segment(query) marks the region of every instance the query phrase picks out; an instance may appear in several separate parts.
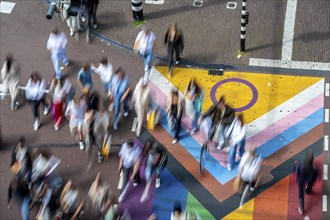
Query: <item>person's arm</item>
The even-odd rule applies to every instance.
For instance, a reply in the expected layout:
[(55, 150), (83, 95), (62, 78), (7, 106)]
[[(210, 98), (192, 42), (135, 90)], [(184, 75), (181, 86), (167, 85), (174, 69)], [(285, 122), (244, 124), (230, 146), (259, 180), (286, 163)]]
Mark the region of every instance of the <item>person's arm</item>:
[(8, 188), (8, 209), (10, 209), (12, 204), (12, 200), (13, 186), (12, 187), (13, 183), (13, 180), (11, 180), (11, 181)]
[(168, 41), (169, 29), (168, 29), (165, 35), (164, 42), (165, 46), (166, 45)]
[(82, 70), (80, 70), (78, 74), (77, 80), (78, 84), (81, 89), (82, 90), (83, 90), (82, 77)]
[(31, 91), (33, 91), (32, 86), (32, 82), (31, 77), (28, 81), (27, 85), (26, 86), (25, 94), (27, 99), (30, 100), (34, 100), (35, 98), (35, 94)]
[(131, 177), (131, 180), (133, 180), (135, 176), (138, 172), (140, 167), (140, 156), (137, 156), (139, 157), (135, 160), (133, 170)]
[(141, 41), (142, 37), (143, 31), (140, 31), (138, 34), (134, 44), (134, 52), (136, 55), (139, 51)]
[(83, 199), (80, 204), (72, 218), (73, 219), (77, 219), (78, 218), (81, 211), (83, 207), (84, 203), (84, 199)]
[(46, 83), (44, 79), (41, 79), (38, 90), (37, 96), (37, 100), (43, 99), (41, 98), (44, 96), (46, 85)]

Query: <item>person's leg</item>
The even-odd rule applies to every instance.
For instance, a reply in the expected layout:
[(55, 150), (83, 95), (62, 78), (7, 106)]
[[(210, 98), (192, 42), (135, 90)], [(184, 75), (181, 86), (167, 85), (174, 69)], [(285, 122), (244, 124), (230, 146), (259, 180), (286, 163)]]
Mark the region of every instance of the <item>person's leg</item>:
[(233, 168), (235, 164), (236, 151), (237, 149), (238, 144), (236, 144), (232, 146), (231, 145), (228, 159), (228, 169), (230, 172)]
[(298, 179), (298, 183), (299, 199), (299, 210), (298, 210), (302, 215), (304, 212), (304, 185), (305, 185), (303, 181), (303, 180)]
[(171, 75), (172, 73), (173, 57), (174, 50), (173, 47), (173, 43), (169, 42), (168, 43), (168, 49), (167, 47), (168, 51), (168, 74)]
[(153, 52), (149, 53), (148, 53), (144, 56), (143, 57), (144, 59), (145, 71), (148, 70), (146, 71), (150, 71), (151, 67), (152, 58), (153, 56)]
[(129, 112), (129, 98), (127, 95), (123, 102), (124, 116), (127, 117)]
[(242, 157), (245, 151), (245, 145), (246, 141), (244, 137), (239, 143), (238, 156), (241, 157)]
[(34, 120), (39, 120), (39, 108), (41, 100), (33, 100), (32, 102), (33, 106)]
[(57, 78), (60, 78), (62, 74), (61, 72), (60, 65), (60, 52), (53, 52), (51, 56), (52, 61), (56, 75)]
[(140, 182), (140, 172), (139, 169), (133, 178), (133, 181), (135, 186), (139, 184)]
[(194, 104), (194, 116), (192, 124), (192, 129), (191, 133), (194, 134), (198, 129), (198, 122), (200, 115), (200, 113)]
[(61, 50), (61, 58), (63, 59), (63, 63), (64, 65), (68, 65), (69, 64), (69, 60), (66, 53), (66, 49), (64, 48), (62, 49)]
[(17, 106), (16, 101), (18, 94), (18, 79), (17, 81), (9, 82), (9, 91), (11, 98), (11, 106), (10, 106), (12, 110), (17, 110)]
[(180, 44), (176, 44), (175, 47), (176, 62), (177, 65), (180, 61), (181, 49), (181, 45)]
[(29, 196), (25, 196), (23, 199), (21, 206), (21, 215), (23, 220), (28, 220), (29, 218), (29, 203), (30, 199)]
[(137, 116), (137, 123), (138, 121), (136, 131), (137, 136), (139, 136), (141, 132), (143, 121), (143, 114), (144, 112), (141, 105), (138, 103), (135, 104), (135, 109)]
[(115, 97), (114, 102), (114, 128), (115, 130), (118, 129), (118, 125), (120, 120), (120, 107), (121, 109), (120, 97)]
[(312, 176), (310, 177), (307, 183), (306, 190), (306, 194), (310, 194), (311, 191), (314, 183), (318, 176), (318, 170), (314, 169), (313, 172)]
[(122, 187), (121, 192), (123, 192), (129, 180), (129, 176), (132, 170), (132, 168), (124, 168), (123, 166), (123, 183)]
[(224, 136), (225, 126), (221, 124), (220, 124), (218, 128), (218, 132), (220, 134), (218, 134), (219, 136), (217, 149), (220, 150), (224, 147), (225, 143), (225, 134)]
[(66, 21), (66, 22), (70, 30), (70, 36), (73, 36), (74, 34), (73, 20), (74, 16), (69, 16), (68, 20), (67, 18)]
[(176, 119), (176, 124), (174, 134), (174, 139), (178, 141), (179, 140), (179, 136), (181, 125), (181, 117)]

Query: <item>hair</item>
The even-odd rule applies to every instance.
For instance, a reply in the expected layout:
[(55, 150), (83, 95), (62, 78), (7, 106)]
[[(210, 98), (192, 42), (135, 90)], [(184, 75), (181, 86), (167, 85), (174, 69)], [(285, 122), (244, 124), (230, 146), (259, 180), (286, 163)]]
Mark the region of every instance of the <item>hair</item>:
[(118, 67), (115, 73), (116, 74), (123, 73), (121, 74), (125, 75), (125, 71), (121, 66), (119, 67)]
[(225, 103), (225, 99), (223, 95), (219, 98), (218, 103), (218, 105), (223, 103), (224, 105)]
[(133, 147), (134, 143), (133, 139), (130, 139), (126, 142), (128, 147)]
[(13, 59), (12, 55), (11, 54), (7, 54), (6, 57), (5, 61), (6, 59), (6, 64), (7, 72), (9, 72), (12, 65)]
[(241, 113), (237, 115), (237, 118), (241, 121), (242, 125), (242, 127), (245, 123), (244, 118), (242, 113)]
[(40, 81), (41, 79), (40, 75), (38, 71), (35, 70), (31, 73), (30, 78), (33, 79), (31, 80), (36, 79), (36, 81)]
[(82, 65), (82, 69), (85, 71), (90, 68), (90, 64), (88, 63), (83, 63)]
[(109, 60), (105, 57), (102, 57), (100, 61), (101, 64), (106, 65), (107, 65), (108, 61)]
[(55, 27), (52, 31), (53, 34), (58, 35), (59, 31), (58, 27)]
[(17, 144), (21, 144), (20, 143), (24, 145), (25, 143), (25, 136), (20, 136)]
[(178, 212), (180, 215), (182, 211), (182, 207), (180, 201), (176, 200), (174, 203), (173, 208), (173, 212)]

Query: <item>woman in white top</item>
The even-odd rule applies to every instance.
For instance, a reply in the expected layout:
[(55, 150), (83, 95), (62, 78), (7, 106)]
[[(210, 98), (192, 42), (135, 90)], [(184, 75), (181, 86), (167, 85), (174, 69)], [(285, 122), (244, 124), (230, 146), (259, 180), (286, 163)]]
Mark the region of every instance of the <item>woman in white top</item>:
[(245, 136), (248, 125), (244, 123), (243, 115), (239, 113), (238, 117), (237, 115), (229, 128), (227, 132), (227, 136), (230, 137), (230, 146), (231, 144), (228, 160), (228, 169), (230, 172), (233, 168), (235, 164), (235, 160), (237, 148), (238, 146), (238, 157), (242, 157), (245, 151), (245, 146), (246, 140)]
[(17, 110), (18, 104), (16, 101), (18, 93), (18, 88), (20, 76), (20, 68), (18, 64), (13, 58), (10, 54), (8, 55), (7, 55), (3, 65), (3, 67), (1, 71), (1, 79), (3, 83), (3, 87), (4, 87), (2, 91), (3, 94), (7, 94), (8, 90), (11, 97), (11, 110)]
[(33, 105), (34, 119), (34, 130), (36, 131), (38, 130), (40, 125), (39, 118), (39, 107), (41, 102), (43, 103), (45, 107), (44, 111), (44, 115), (47, 115), (49, 112), (49, 106), (46, 102), (44, 94), (46, 86), (46, 83), (44, 79), (42, 79), (37, 71), (33, 71), (31, 75), (26, 86), (25, 95), (26, 95), (26, 99)]
[(75, 96), (74, 99), (69, 102), (65, 112), (65, 116), (69, 119), (69, 123), (70, 131), (73, 136), (78, 136), (80, 149), (83, 150), (85, 146), (83, 140), (83, 126), (86, 109), (86, 104), (83, 96), (81, 97)]
[(51, 100), (53, 104), (53, 116), (55, 123), (54, 127), (55, 131), (59, 130), (59, 127), (62, 120), (63, 110), (63, 106), (65, 99), (65, 98), (70, 91), (72, 86), (71, 82), (67, 79), (61, 78), (57, 78), (55, 77), (52, 81), (50, 88)]
[(103, 84), (104, 88), (107, 93), (109, 93), (110, 89), (111, 82), (113, 74), (113, 67), (106, 57), (102, 57), (99, 65), (97, 68), (93, 65), (95, 64), (91, 64), (91, 68), (100, 78)]

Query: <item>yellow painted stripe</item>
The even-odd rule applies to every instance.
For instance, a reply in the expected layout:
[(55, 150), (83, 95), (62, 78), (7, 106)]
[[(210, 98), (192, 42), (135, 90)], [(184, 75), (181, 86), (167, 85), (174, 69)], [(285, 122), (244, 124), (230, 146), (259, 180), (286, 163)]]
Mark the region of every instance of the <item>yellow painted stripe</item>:
[(238, 208), (234, 211), (229, 214), (222, 219), (226, 220), (241, 220), (239, 219), (246, 220), (251, 220), (253, 219), (254, 205), (254, 199), (252, 199), (246, 203), (240, 208)]

